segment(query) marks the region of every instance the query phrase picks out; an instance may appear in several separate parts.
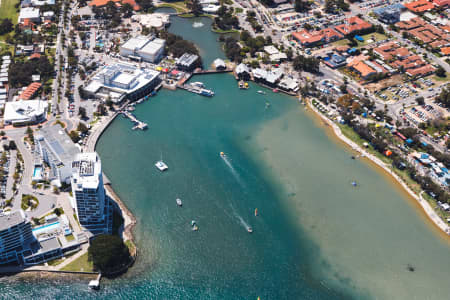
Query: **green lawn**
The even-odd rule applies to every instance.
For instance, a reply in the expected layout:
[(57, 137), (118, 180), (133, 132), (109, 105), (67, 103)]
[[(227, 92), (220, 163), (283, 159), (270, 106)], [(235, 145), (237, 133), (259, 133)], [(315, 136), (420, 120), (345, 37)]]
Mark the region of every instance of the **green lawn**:
[(357, 42), (359, 47), (367, 45), (369, 40), (372, 40), (372, 42), (376, 42), (387, 39), (387, 36), (376, 32), (374, 33), (367, 34), (362, 36), (364, 40), (363, 42)]
[(15, 9), (15, 4), (21, 2), (18, 0), (1, 0), (0, 11), (0, 18), (10, 18), (14, 24), (17, 24), (18, 14), (18, 12), (16, 8)]
[(157, 6), (157, 8), (165, 7), (169, 7), (174, 9), (178, 12), (176, 13), (182, 13), (190, 11), (187, 9), (186, 4), (185, 5), (184, 1), (177, 1), (179, 2), (163, 3)]
[(332, 46), (341, 46), (348, 45), (350, 41), (347, 39), (343, 39), (332, 43)]
[(81, 256), (60, 270), (65, 271), (78, 271), (89, 272), (93, 272), (93, 266), (92, 262), (88, 261), (88, 253), (86, 253)]

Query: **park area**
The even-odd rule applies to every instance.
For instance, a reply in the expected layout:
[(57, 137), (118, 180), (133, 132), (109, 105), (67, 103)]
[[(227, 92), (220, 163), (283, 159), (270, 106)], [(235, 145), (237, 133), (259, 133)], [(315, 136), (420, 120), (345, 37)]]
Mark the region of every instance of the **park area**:
[(0, 0), (1, 4), (0, 5), (0, 18), (2, 19), (9, 18), (15, 24), (16, 24), (18, 20), (19, 8), (14, 7), (21, 2), (18, 0)]

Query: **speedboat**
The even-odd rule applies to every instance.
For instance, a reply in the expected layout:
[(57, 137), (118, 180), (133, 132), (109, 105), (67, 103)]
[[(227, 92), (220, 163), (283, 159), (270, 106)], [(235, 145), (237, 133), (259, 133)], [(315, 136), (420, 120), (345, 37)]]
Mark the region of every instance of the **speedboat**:
[(356, 181), (352, 181), (352, 184), (355, 188), (357, 185)]
[(100, 282), (97, 280), (92, 280), (88, 283), (90, 284), (88, 285), (90, 289), (97, 290), (100, 288)]
[(258, 216), (258, 210), (259, 209), (255, 208), (255, 213), (254, 211), (255, 216)]
[(248, 233), (252, 233), (253, 231), (251, 227), (248, 227), (247, 229)]
[(168, 169), (168, 166), (161, 160), (157, 162), (156, 161), (155, 166), (162, 172)]
[(191, 84), (194, 86), (201, 88), (205, 88), (205, 85), (201, 82), (192, 82)]
[(198, 229), (199, 229), (197, 225), (194, 225), (192, 229), (194, 231), (198, 231)]
[(220, 156), (222, 157), (226, 157), (225, 153), (224, 152), (220, 152)]
[(191, 221), (191, 226), (195, 226), (196, 225), (196, 221), (194, 220)]
[(181, 199), (177, 198), (176, 201), (177, 205), (181, 207), (182, 206), (182, 202)]
[(264, 91), (260, 90), (258, 90), (257, 93), (264, 95), (266, 94)]

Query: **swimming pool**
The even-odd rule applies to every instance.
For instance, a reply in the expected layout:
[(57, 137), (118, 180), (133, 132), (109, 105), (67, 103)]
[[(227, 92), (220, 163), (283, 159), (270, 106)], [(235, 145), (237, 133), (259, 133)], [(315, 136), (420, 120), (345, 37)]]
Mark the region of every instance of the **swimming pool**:
[(33, 177), (34, 179), (38, 179), (42, 178), (42, 167), (35, 167), (33, 171)]
[(43, 233), (50, 232), (59, 228), (60, 226), (60, 221), (45, 225), (32, 229), (32, 231), (35, 235)]

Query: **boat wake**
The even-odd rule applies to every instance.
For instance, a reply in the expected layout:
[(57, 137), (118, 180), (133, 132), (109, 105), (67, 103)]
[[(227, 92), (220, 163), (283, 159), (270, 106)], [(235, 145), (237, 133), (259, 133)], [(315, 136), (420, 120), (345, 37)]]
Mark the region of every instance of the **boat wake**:
[(192, 26), (194, 28), (199, 28), (204, 26), (204, 24), (200, 22), (194, 22)]
[(243, 226), (247, 231), (252, 228), (251, 227), (237, 212), (235, 208), (230, 204), (230, 206), (233, 212), (234, 217), (238, 220), (239, 220), (240, 225)]
[(226, 164), (229, 168), (231, 172), (235, 178), (241, 186), (241, 187), (245, 188), (245, 185), (240, 176), (236, 170), (233, 166), (231, 162), (228, 158), (227, 156), (221, 156), (221, 157)]

